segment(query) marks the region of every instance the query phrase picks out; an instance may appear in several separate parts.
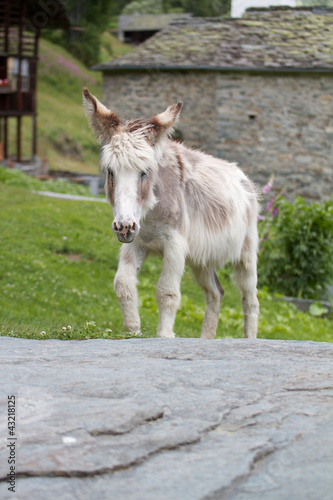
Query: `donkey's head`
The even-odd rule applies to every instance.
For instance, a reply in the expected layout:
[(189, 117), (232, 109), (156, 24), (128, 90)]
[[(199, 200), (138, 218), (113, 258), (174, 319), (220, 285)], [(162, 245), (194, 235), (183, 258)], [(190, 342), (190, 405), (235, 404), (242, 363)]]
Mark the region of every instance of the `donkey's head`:
[(106, 194), (113, 208), (114, 218), (112, 227), (120, 242), (127, 243), (133, 241), (140, 228), (140, 221), (156, 203), (153, 188), (157, 173), (158, 162), (161, 157), (163, 139), (170, 134), (182, 107), (181, 102), (168, 107), (163, 113), (157, 115), (150, 119), (137, 119), (123, 124), (118, 116), (112, 111), (108, 109), (84, 88), (83, 93), (83, 102), (89, 123), (98, 141), (102, 145), (101, 158), (101, 165), (106, 174)]

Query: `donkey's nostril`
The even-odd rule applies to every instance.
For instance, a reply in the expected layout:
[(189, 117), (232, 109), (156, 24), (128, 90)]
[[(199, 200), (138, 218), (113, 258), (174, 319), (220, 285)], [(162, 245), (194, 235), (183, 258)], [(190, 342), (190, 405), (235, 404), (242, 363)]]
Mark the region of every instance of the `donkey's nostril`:
[(113, 224), (113, 228), (116, 232), (117, 230), (117, 225), (115, 221)]
[(132, 227), (132, 231), (135, 231), (136, 229), (136, 224), (137, 223), (133, 222)]

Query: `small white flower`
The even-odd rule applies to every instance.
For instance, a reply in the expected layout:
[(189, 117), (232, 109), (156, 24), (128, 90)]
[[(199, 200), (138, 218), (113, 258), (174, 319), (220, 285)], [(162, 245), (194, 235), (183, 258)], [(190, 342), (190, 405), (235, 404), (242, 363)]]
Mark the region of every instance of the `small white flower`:
[(72, 328), (69, 324), (67, 327), (68, 330), (71, 330)]
[(64, 331), (66, 331), (66, 327), (65, 326), (61, 329)]
[(71, 436), (65, 436), (63, 437), (62, 438), (62, 442), (67, 445), (71, 445), (76, 443), (77, 439), (75, 437)]
[(47, 333), (44, 331), (42, 331), (41, 330), (40, 335), (44, 335)]
[(67, 236), (63, 236), (62, 238), (63, 240), (67, 240), (68, 239)]

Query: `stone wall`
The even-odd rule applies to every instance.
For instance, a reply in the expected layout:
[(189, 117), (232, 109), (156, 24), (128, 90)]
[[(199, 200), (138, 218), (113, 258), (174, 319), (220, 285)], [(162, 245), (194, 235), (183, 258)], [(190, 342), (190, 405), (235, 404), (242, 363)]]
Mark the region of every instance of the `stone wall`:
[(216, 155), (232, 161), (237, 161), (250, 176), (259, 183), (265, 183), (273, 172), (276, 178), (275, 188), (287, 187), (288, 194), (296, 193), (310, 199), (326, 199), (333, 194), (333, 77), (301, 74), (292, 76), (271, 74), (265, 75), (227, 73), (219, 73), (217, 79), (217, 103), (218, 115), (216, 137)]
[(210, 73), (186, 72), (160, 72), (152, 70), (151, 71), (131, 72), (108, 75), (104, 75), (103, 82), (103, 101), (105, 105), (110, 107), (123, 118), (149, 117), (162, 112), (170, 105), (179, 101), (184, 101), (184, 106), (179, 127), (187, 145), (203, 149), (208, 152), (215, 154), (215, 140), (217, 115), (216, 100), (216, 77)]
[(262, 185), (267, 182), (271, 174), (275, 174), (274, 190), (279, 190), (285, 187), (289, 198), (297, 194), (313, 200), (326, 199), (333, 193), (333, 75), (276, 73), (260, 74), (252, 73), (203, 71), (163, 72), (151, 70), (139, 72), (122, 72), (103, 75), (103, 102), (124, 117), (152, 116), (162, 111), (169, 105), (180, 100), (185, 103), (179, 127), (188, 146), (200, 148), (207, 152), (238, 163), (253, 180)]

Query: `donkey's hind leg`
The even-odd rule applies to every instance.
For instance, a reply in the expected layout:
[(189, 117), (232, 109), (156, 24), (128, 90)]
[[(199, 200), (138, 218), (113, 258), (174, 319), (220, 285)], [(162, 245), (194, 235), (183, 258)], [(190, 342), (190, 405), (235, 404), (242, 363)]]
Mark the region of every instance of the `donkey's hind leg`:
[(199, 267), (201, 268), (192, 267), (193, 274), (198, 284), (205, 292), (206, 304), (205, 314), (202, 326), (201, 338), (210, 339), (215, 338), (218, 321), (218, 317), (221, 306), (224, 291), (219, 281), (214, 268), (212, 267)]
[(118, 268), (114, 281), (114, 288), (122, 311), (124, 322), (124, 327), (132, 333), (140, 334), (140, 319), (138, 309), (137, 280), (137, 275), (146, 256), (148, 253), (134, 242), (123, 246), (122, 244)]
[(259, 303), (257, 297), (257, 287), (256, 289), (257, 282), (256, 259), (255, 253), (251, 259), (248, 258), (244, 261), (242, 260), (234, 266), (236, 281), (240, 289), (242, 298), (241, 300), (244, 318), (244, 338), (257, 338), (259, 307)]

